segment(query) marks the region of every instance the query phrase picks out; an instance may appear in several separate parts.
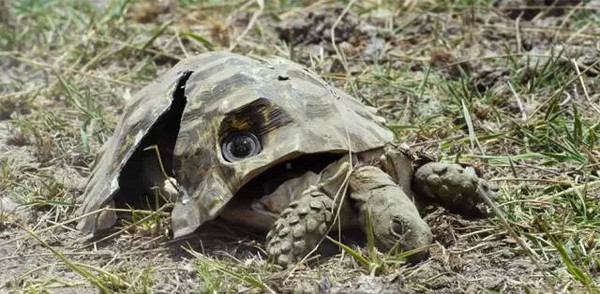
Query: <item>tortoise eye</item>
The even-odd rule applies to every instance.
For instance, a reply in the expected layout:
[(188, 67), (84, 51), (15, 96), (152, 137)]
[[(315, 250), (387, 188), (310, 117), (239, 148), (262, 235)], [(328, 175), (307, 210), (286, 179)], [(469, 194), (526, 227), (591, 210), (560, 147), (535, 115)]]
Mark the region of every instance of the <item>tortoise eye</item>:
[(224, 159), (230, 162), (238, 161), (259, 154), (261, 151), (261, 145), (259, 140), (256, 135), (250, 132), (244, 131), (237, 132), (232, 132), (223, 140), (221, 148)]
[(399, 220), (395, 218), (392, 221), (391, 232), (398, 237), (402, 237), (406, 232), (407, 231), (405, 226), (402, 221)]

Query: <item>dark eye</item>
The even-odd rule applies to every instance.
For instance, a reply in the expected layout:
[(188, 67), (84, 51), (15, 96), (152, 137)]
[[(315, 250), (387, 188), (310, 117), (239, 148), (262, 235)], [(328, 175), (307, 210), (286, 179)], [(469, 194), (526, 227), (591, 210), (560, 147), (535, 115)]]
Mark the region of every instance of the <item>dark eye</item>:
[(237, 161), (259, 154), (261, 151), (261, 147), (260, 142), (256, 135), (252, 133), (245, 131), (238, 132), (234, 132), (230, 134), (223, 140), (222, 145), (222, 154), (225, 159), (230, 162)]
[(400, 237), (406, 233), (406, 229), (402, 221), (399, 220), (395, 218), (392, 221), (392, 228), (391, 226), (392, 233), (398, 237)]

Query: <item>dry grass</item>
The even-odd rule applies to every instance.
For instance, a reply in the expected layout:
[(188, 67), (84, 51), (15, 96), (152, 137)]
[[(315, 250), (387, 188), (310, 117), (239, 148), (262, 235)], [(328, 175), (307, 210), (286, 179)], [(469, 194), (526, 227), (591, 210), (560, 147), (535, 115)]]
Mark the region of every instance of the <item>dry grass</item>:
[[(484, 0), (422, 1), (351, 1), (331, 10), (330, 1), (211, 1), (193, 0), (167, 1), (93, 1), (12, 0), (0, 2), (0, 196), (31, 207), (36, 216), (29, 222), (0, 214), (0, 290), (10, 292), (82, 291), (93, 288), (106, 292), (232, 292), (395, 291), (400, 287), (406, 291), (557, 292), (599, 292), (600, 250), (600, 106), (599, 57), (600, 21), (598, 4), (573, 3), (559, 11), (540, 5), (541, 14), (530, 17)], [(469, 220), (430, 208), (426, 217), (437, 236), (431, 260), (415, 266), (405, 265), (402, 256), (386, 256), (369, 247), (348, 246), (343, 253), (315, 264), (283, 270), (267, 262), (258, 237), (237, 238), (235, 233), (202, 232), (178, 242), (170, 241), (164, 227), (169, 215), (139, 212), (139, 221), (112, 239), (89, 246), (77, 242), (82, 236), (74, 230), (74, 212), (97, 151), (111, 134), (126, 99), (180, 59), (203, 51), (231, 49), (240, 53), (256, 55), (276, 54), (288, 57), (313, 68), (326, 79), (380, 110), (400, 139), (435, 152), (441, 160), (471, 163), (500, 188), (499, 205), (522, 246), (495, 217), (488, 220)], [(304, 12), (321, 6), (326, 16), (303, 24)], [(233, 228), (219, 227), (218, 232)]]

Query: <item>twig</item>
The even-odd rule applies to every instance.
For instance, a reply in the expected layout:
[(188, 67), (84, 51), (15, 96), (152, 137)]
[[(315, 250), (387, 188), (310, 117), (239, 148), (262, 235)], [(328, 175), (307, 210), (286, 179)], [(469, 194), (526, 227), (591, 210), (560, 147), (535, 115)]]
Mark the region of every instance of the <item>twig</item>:
[(516, 18), (515, 23), (515, 32), (516, 36), (515, 36), (517, 44), (517, 51), (519, 54), (522, 53), (522, 44), (520, 32), (520, 21), (522, 17), (523, 13), (522, 13)]
[(588, 67), (579, 73), (578, 72), (577, 76), (571, 79), (564, 84), (561, 88), (556, 90), (551, 96), (542, 103), (532, 112), (530, 117), (528, 118), (530, 119), (538, 112), (549, 104), (556, 99), (557, 96), (565, 90), (567, 86), (568, 86), (581, 77), (582, 74), (585, 73), (598, 64), (600, 64), (600, 59), (598, 59), (592, 64)]
[(255, 23), (264, 10), (264, 0), (256, 0), (256, 1), (259, 6), (259, 10), (254, 13), (248, 24), (244, 30), (229, 47), (229, 51), (233, 51), (238, 44), (241, 40), (247, 34), (251, 28), (253, 28)]
[(464, 99), (461, 101), (463, 113), (464, 118), (467, 125), (470, 140), (471, 144), (471, 148), (474, 149), (476, 144), (481, 154), (485, 156), (485, 153), (482, 147), (477, 138), (473, 125), (469, 111), (466, 106)]
[(590, 189), (600, 187), (600, 180), (596, 180), (598, 181), (589, 182), (581, 184), (551, 195), (543, 196), (539, 197), (538, 200), (541, 200), (548, 201), (555, 198), (561, 197), (570, 193), (572, 193), (578, 190), (579, 189)]
[(462, 134), (460, 134), (455, 136), (447, 138), (432, 140), (416, 143), (410, 145), (410, 148), (422, 146), (427, 145), (431, 145), (447, 141), (451, 141), (463, 138), (465, 136)]
[(558, 103), (559, 106), (563, 106), (565, 105), (572, 100), (571, 94), (569, 92), (565, 91), (564, 90), (564, 94), (566, 95), (566, 98)]
[[(569, 19), (577, 10), (576, 8), (580, 6), (585, 2), (583, 1), (582, 1), (570, 9), (569, 13), (565, 16), (558, 28), (553, 38), (553, 42), (551, 43), (556, 43), (558, 42), (559, 32), (564, 28), (567, 23)], [(559, 1), (555, 2), (558, 3), (558, 2)]]
[(52, 65), (46, 63), (28, 59), (9, 55), (8, 57), (18, 61), (41, 67), (52, 69), (56, 71), (66, 71), (74, 73), (93, 78), (97, 79), (101, 79), (109, 81), (125, 86), (134, 87), (135, 85), (130, 83), (110, 78), (96, 75), (85, 72), (79, 70), (75, 70), (70, 68), (58, 68)]
[(181, 49), (186, 58), (190, 57), (189, 56), (189, 55), (183, 44), (181, 39), (179, 30), (178, 29), (174, 29), (176, 30), (176, 38)]
[(330, 33), (331, 42), (333, 47), (345, 70), (347, 76), (350, 76), (350, 72), (345, 57), (339, 49), (335, 41), (335, 30), (343, 18), (347, 13), (356, 0), (351, 0), (345, 7), (332, 26)]
[(520, 111), (523, 122), (527, 122), (527, 114), (525, 110), (522, 102), (519, 96), (510, 82), (511, 81), (507, 81), (507, 84), (510, 90), (514, 96)]
[(158, 209), (152, 213), (144, 217), (137, 221), (132, 223), (113, 233), (98, 240), (94, 240), (84, 247), (93, 246), (98, 243), (108, 240), (122, 233), (139, 224), (144, 222), (152, 217), (156, 216), (157, 214), (161, 212), (166, 208), (170, 206), (172, 206), (168, 204), (165, 204)]
[[(35, 253), (33, 254), (21, 254), (9, 256), (2, 257), (0, 258), (0, 262), (13, 259), (20, 259), (35, 258), (40, 257), (55, 256), (55, 254), (53, 253)], [(104, 255), (108, 256), (112, 256), (116, 254), (113, 252), (105, 252), (91, 251), (89, 252), (66, 252), (68, 253), (62, 252), (61, 254), (65, 256), (102, 256)]]
[(481, 191), (481, 187), (477, 187), (478, 191), (477, 195), (479, 195), (480, 199), (489, 206), (494, 214), (498, 218), (500, 222), (508, 232), (517, 242), (525, 251), (531, 260), (534, 265), (542, 274), (544, 278), (548, 284), (547, 285), (553, 293), (557, 293), (556, 292), (549, 282), (549, 277), (543, 269), (538, 261), (537, 256), (533, 250), (524, 242), (512, 227), (504, 215), (504, 212), (489, 198), (485, 192)]
[(495, 178), (490, 180), (490, 182), (510, 181), (527, 182), (537, 182), (549, 184), (553, 184), (568, 185), (572, 184), (572, 182), (566, 181), (547, 179), (527, 178), (521, 178), (507, 177), (503, 177), (501, 178)]
[[(94, 214), (102, 212), (106, 210), (105, 208), (97, 210), (78, 216), (66, 221), (41, 229), (37, 231), (33, 231), (33, 233), (38, 234), (55, 229), (55, 228), (60, 227), (65, 225), (87, 217)], [(4, 246), (22, 239), (24, 239), (31, 236), (29, 234), (25, 234), (0, 244), (0, 248)]]
[(591, 99), (587, 90), (587, 88), (583, 79), (583, 77), (579, 69), (579, 67), (577, 63), (574, 59), (570, 59), (573, 64), (580, 82), (585, 95), (586, 99), (590, 104), (593, 109), (597, 112), (600, 113), (600, 107), (599, 109)]

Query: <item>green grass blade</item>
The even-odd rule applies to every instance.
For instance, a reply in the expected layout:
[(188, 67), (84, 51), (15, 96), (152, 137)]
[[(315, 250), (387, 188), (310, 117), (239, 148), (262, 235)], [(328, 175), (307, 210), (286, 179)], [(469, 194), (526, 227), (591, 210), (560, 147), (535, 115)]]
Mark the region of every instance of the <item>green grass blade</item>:
[(87, 280), (94, 284), (100, 290), (104, 293), (113, 293), (102, 281), (92, 274), (86, 270), (72, 262), (59, 252), (54, 249), (36, 234), (32, 231), (26, 228), (23, 229), (31, 236), (38, 241), (41, 245), (49, 250), (68, 267), (72, 270), (80, 275)]
[(196, 34), (189, 32), (184, 32), (179, 35), (186, 37), (187, 37), (200, 43), (210, 51), (213, 51), (218, 47), (205, 38), (197, 34)]
[(342, 243), (328, 236), (326, 236), (326, 238), (341, 248), (350, 255), (364, 267), (370, 271), (376, 266), (376, 265), (367, 258), (362, 255), (361, 253)]

